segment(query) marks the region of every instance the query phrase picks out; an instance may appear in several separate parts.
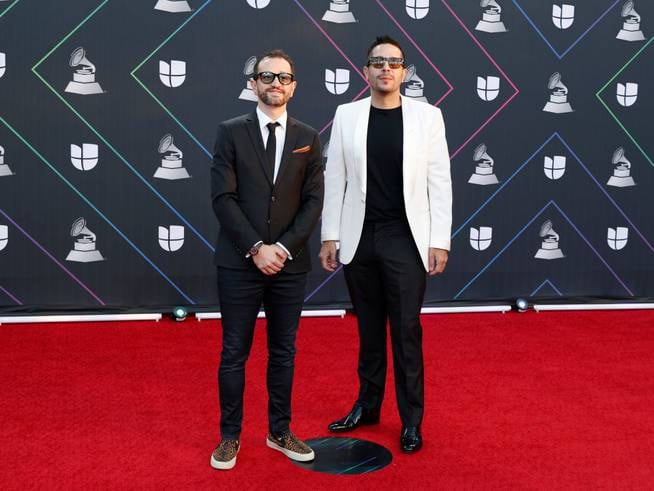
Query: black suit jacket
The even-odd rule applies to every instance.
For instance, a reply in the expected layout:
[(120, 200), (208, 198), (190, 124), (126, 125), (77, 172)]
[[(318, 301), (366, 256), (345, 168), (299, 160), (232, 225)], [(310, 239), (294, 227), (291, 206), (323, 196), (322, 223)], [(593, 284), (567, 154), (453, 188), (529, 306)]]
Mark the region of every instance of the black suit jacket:
[[(215, 263), (220, 266), (232, 268), (254, 268), (252, 259), (245, 257), (250, 247), (259, 241), (269, 244), (280, 242), (289, 250), (293, 259), (286, 261), (283, 271), (294, 273), (305, 272), (311, 270), (311, 258), (308, 245), (308, 240), (318, 221), (322, 208), (324, 192), (323, 166), (319, 136), (314, 129), (288, 116), (285, 142), (277, 178), (274, 184), (267, 161), (256, 112), (220, 123), (218, 128), (211, 175), (213, 209), (219, 221), (220, 229), (216, 246)], [(309, 147), (307, 151), (292, 151)]]

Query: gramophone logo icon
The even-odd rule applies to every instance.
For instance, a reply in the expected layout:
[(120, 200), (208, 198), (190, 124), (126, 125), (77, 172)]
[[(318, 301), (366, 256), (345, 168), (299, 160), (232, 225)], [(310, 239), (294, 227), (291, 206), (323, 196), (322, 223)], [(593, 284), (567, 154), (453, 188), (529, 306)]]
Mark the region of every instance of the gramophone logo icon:
[(539, 235), (542, 239), (541, 247), (537, 252), (534, 257), (539, 259), (550, 260), (557, 259), (565, 257), (559, 247), (559, 234), (554, 231), (552, 222), (548, 219), (543, 224), (539, 232)]
[(6, 55), (4, 52), (0, 52), (0, 79), (5, 74), (6, 68)]
[(76, 68), (73, 78), (66, 87), (65, 92), (83, 95), (99, 94), (104, 92), (99, 84), (95, 79), (96, 67), (87, 59), (84, 47), (77, 47), (72, 53), (69, 62), (70, 67)]
[(174, 252), (180, 249), (184, 243), (184, 234), (185, 230), (183, 226), (177, 225), (169, 225), (168, 227), (160, 226), (158, 228), (158, 241), (161, 248), (168, 252)]
[(154, 8), (154, 9), (167, 12), (174, 13), (188, 12), (192, 11), (192, 10), (187, 0), (158, 0)]
[(563, 30), (570, 28), (574, 22), (575, 14), (575, 6), (568, 4), (553, 4), (552, 9), (552, 20), (555, 26), (560, 29)]
[(416, 20), (423, 19), (429, 12), (430, 0), (406, 0), (405, 4), (405, 8), (407, 13), (411, 18)]
[(352, 23), (357, 21), (353, 14), (350, 11), (350, 0), (334, 0), (330, 2), (329, 9), (325, 13), (322, 18), (323, 21), (335, 23)]
[(474, 250), (481, 251), (488, 249), (492, 242), (492, 227), (484, 226), (480, 226), (479, 229), (472, 227), (470, 229), (469, 241), (471, 246)]
[(254, 68), (257, 60), (256, 56), (252, 56), (247, 59), (244, 66), (243, 73), (246, 77), (246, 83), (239, 96), (239, 99), (244, 100), (257, 102), (258, 99), (248, 82), (253, 77), (254, 73)]
[(562, 78), (560, 73), (556, 72), (550, 77), (548, 84), (548, 89), (551, 91), (549, 100), (544, 107), (542, 111), (559, 114), (573, 112), (573, 110), (568, 100), (568, 89), (561, 81)]
[(477, 79), (477, 93), (480, 98), (484, 101), (493, 101), (498, 97), (500, 89), (500, 78), (495, 76), (489, 76), (484, 77), (478, 76)]
[(497, 184), (499, 181), (494, 173), (494, 159), (488, 154), (486, 145), (482, 143), (474, 150), (473, 159), (476, 164), (475, 171), (471, 176), (468, 183), (479, 185), (488, 185)]
[(484, 9), (481, 19), (475, 28), (476, 30), (489, 33), (496, 33), (507, 32), (507, 29), (501, 19), (501, 15), (502, 9), (496, 0), (481, 0), (480, 7)]
[(4, 147), (0, 145), (0, 177), (13, 175), (13, 173), (9, 167), (9, 166), (5, 161), (5, 151)]
[(404, 95), (418, 101), (424, 102), (428, 102), (427, 98), (424, 95), (424, 82), (417, 74), (416, 66), (412, 64), (407, 67), (407, 71), (402, 84), (405, 84)]
[(334, 71), (327, 69), (325, 71), (325, 86), (329, 92), (336, 95), (340, 95), (346, 92), (349, 88), (350, 76), (350, 70), (338, 68)]
[(641, 20), (641, 16), (636, 12), (633, 1), (629, 0), (623, 6), (621, 12), (621, 17), (624, 19), (622, 28), (615, 38), (625, 41), (641, 41), (646, 40), (640, 26)]
[(614, 151), (611, 161), (614, 166), (613, 174), (608, 180), (607, 185), (617, 187), (628, 187), (636, 185), (636, 184), (632, 176), (630, 175), (631, 165), (630, 161), (625, 156), (625, 152), (622, 146)]
[(8, 226), (6, 225), (0, 225), (0, 251), (1, 251), (6, 248), (9, 239), (8, 234)]
[(71, 250), (66, 258), (67, 261), (80, 262), (84, 263), (101, 261), (106, 260), (96, 248), (96, 236), (92, 231), (87, 228), (85, 219), (80, 217), (72, 225), (70, 235), (76, 238), (73, 250)]
[(175, 180), (189, 178), (191, 177), (187, 171), (183, 166), (183, 152), (173, 144), (173, 138), (171, 134), (166, 134), (161, 140), (158, 147), (158, 153), (163, 155), (160, 166), (155, 173), (153, 177), (170, 180)]
[(83, 171), (88, 171), (94, 168), (98, 162), (99, 150), (97, 144), (92, 144), (84, 143), (81, 147), (75, 144), (70, 144), (70, 154), (71, 162), (76, 169)]

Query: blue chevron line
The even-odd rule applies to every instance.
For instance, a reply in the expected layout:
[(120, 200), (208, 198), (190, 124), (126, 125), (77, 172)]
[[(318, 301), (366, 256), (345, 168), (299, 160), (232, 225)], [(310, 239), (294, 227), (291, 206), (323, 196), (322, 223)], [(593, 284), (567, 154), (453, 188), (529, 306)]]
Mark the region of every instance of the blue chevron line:
[(594, 29), (599, 22), (614, 8), (623, 0), (616, 0), (602, 13), (600, 17), (593, 22), (570, 46), (561, 53), (557, 51), (531, 18), (529, 16), (517, 0), (512, 0), (514, 4), (532, 27), (542, 39), (559, 60), (566, 56), (592, 29)]
[(540, 289), (541, 289), (547, 284), (549, 284), (552, 289), (560, 296), (562, 296), (562, 294), (558, 288), (548, 279), (545, 279), (530, 295), (530, 297), (534, 297)]
[(41, 76), (37, 69), (44, 61), (89, 20), (109, 1), (103, 0), (87, 17), (54, 46), (48, 53), (31, 68), (31, 71), (49, 88), (51, 92), (83, 122), (141, 181), (172, 213), (176, 216), (213, 252), (215, 252), (214, 246), (205, 238), (200, 233), (151, 183), (140, 174), (136, 168), (92, 125), (63, 97)]
[(610, 266), (574, 223), (557, 204), (554, 200), (550, 200), (545, 206), (532, 217), (522, 229), (513, 236), (509, 241), (475, 276), (455, 295), (454, 299), (456, 299), (476, 281), (522, 234), (550, 205), (554, 206), (576, 232), (601, 261), (606, 268), (629, 294), (631, 296), (635, 296), (629, 288), (616, 272)]
[(183, 291), (147, 256), (92, 202), (64, 176), (28, 141), (15, 129), (6, 121), (0, 115), (0, 121), (24, 144), (44, 163), (70, 188), (91, 208), (107, 223), (156, 271), (189, 303), (195, 305), (196, 303)]

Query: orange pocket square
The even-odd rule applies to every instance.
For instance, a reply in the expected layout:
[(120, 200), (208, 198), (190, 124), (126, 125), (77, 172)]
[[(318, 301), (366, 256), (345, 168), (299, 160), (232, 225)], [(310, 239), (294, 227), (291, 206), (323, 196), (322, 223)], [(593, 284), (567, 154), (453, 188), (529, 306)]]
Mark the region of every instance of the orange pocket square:
[(294, 154), (297, 154), (306, 153), (310, 151), (311, 147), (308, 145), (292, 150), (293, 155)]

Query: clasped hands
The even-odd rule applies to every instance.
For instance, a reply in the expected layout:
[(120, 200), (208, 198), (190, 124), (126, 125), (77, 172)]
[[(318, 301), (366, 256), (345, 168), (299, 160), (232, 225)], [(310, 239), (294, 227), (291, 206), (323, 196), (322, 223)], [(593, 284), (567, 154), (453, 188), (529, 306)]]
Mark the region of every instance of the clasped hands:
[(272, 244), (268, 245), (264, 244), (259, 249), (257, 254), (252, 257), (253, 262), (262, 273), (269, 276), (279, 273), (283, 268), (288, 255), (278, 244)]

